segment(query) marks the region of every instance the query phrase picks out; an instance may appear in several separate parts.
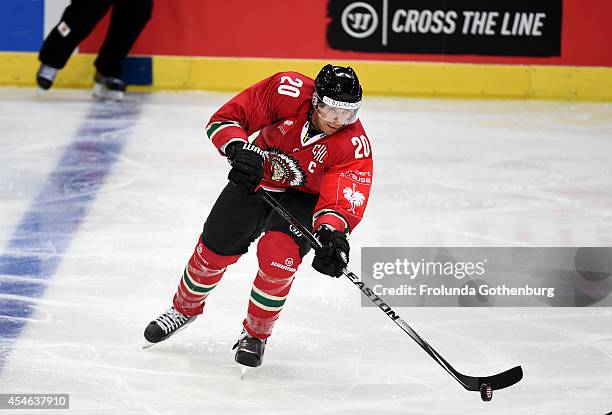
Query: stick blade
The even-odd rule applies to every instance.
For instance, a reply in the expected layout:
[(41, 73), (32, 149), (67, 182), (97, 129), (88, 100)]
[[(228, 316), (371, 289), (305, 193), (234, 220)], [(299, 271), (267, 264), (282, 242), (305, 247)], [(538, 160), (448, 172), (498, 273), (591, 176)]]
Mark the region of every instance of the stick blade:
[(460, 379), (467, 390), (474, 391), (480, 391), (480, 387), (484, 383), (490, 384), (493, 390), (498, 390), (506, 388), (519, 382), (523, 377), (522, 366), (517, 366), (498, 374), (487, 377), (472, 377), (461, 375)]
[(489, 383), (494, 390), (504, 389), (517, 383), (523, 378), (523, 372), (521, 366), (517, 366), (513, 368), (499, 374), (484, 379), (479, 383)]

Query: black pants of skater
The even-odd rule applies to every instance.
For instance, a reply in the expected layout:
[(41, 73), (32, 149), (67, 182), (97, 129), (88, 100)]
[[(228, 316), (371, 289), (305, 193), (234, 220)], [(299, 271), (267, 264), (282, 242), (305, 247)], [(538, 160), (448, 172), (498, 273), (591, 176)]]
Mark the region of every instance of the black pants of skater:
[(43, 63), (60, 69), (64, 67), (73, 51), (92, 31), (96, 25), (104, 16), (111, 6), (113, 7), (110, 24), (106, 36), (95, 63), (97, 69), (102, 75), (120, 78), (122, 74), (121, 65), (126, 56), (146, 24), (150, 19), (154, 0), (72, 0), (70, 5), (65, 9), (60, 22), (48, 35), (39, 54), (39, 60)]
[[(238, 190), (234, 184), (228, 183), (219, 196), (212, 209), (203, 227), (202, 240), (209, 249), (220, 255), (237, 255), (246, 253), (251, 243), (265, 231), (277, 231), (285, 233), (295, 240), (300, 249), (300, 253), (302, 257), (309, 251), (310, 247), (307, 241), (303, 238), (296, 236), (286, 221), (255, 194), (245, 195), (243, 191)], [(301, 192), (291, 188), (282, 193), (273, 192), (269, 193), (308, 230), (312, 230), (312, 217), (319, 195)]]

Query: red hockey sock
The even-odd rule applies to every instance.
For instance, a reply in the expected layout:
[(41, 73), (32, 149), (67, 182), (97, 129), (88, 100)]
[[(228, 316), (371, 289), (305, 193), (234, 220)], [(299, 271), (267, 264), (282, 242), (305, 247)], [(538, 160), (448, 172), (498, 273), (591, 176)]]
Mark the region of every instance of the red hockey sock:
[(177, 291), (173, 299), (173, 304), (176, 310), (188, 316), (198, 315), (202, 313), (205, 299), (220, 280), (228, 266), (234, 263), (239, 259), (240, 255), (224, 256), (216, 254), (205, 247), (200, 239), (184, 271)]
[(293, 276), (301, 262), (299, 247), (291, 237), (281, 232), (269, 231), (259, 240), (257, 253), (259, 264), (259, 269), (252, 288), (247, 316), (243, 324), (248, 333), (252, 336), (263, 339), (269, 337), (289, 292), (293, 280)]

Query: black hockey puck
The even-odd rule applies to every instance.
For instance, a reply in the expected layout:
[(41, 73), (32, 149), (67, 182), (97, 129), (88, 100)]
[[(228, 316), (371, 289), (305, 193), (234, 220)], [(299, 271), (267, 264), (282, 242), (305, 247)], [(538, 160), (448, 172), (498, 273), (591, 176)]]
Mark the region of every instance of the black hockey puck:
[(480, 391), (481, 399), (484, 401), (491, 401), (493, 393), (493, 390), (491, 385), (486, 383), (483, 383), (480, 387)]

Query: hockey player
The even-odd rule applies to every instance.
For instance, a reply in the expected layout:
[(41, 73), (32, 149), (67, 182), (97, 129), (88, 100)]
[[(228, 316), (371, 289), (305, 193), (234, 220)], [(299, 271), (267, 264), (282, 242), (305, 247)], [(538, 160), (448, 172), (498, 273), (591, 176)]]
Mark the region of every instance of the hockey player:
[[(206, 128), (207, 135), (222, 155), (228, 158), (232, 166), (228, 176), (229, 182), (218, 198), (204, 225), (202, 233), (184, 271), (173, 299), (173, 306), (147, 326), (144, 335), (150, 344), (163, 341), (191, 322), (202, 313), (206, 298), (221, 279), (227, 267), (236, 262), (258, 236), (263, 233), (257, 244), (258, 270), (253, 284), (242, 333), (235, 346), (235, 360), (241, 364), (253, 367), (261, 365), (265, 346), (288, 295), (296, 271), (309, 248), (308, 243), (291, 231), (289, 225), (253, 193), (260, 187), (271, 194), (307, 229), (313, 230), (324, 247), (315, 253), (312, 265), (319, 272), (338, 278), (348, 263), (349, 247), (347, 236), (362, 219), (371, 187), (373, 166), (369, 140), (358, 118), (362, 100), (362, 90), (356, 74), (351, 67), (325, 65), (314, 80), (297, 72), (278, 73), (246, 89), (221, 107), (212, 117)], [(260, 132), (251, 144), (246, 138), (256, 132)]]
[(112, 6), (113, 7), (110, 25), (106, 37), (95, 62), (96, 72), (94, 80), (95, 84), (93, 92), (94, 97), (104, 99), (121, 100), (126, 87), (125, 83), (121, 80), (122, 70), (121, 66), (129, 51), (151, 17), (153, 0), (72, 0), (70, 5), (66, 8), (59, 23), (51, 31), (45, 40), (39, 54), (39, 59), (41, 63), (36, 76), (37, 84), (41, 90), (48, 90), (52, 85), (59, 70), (65, 66), (73, 51), (91, 32), (95, 26)]

